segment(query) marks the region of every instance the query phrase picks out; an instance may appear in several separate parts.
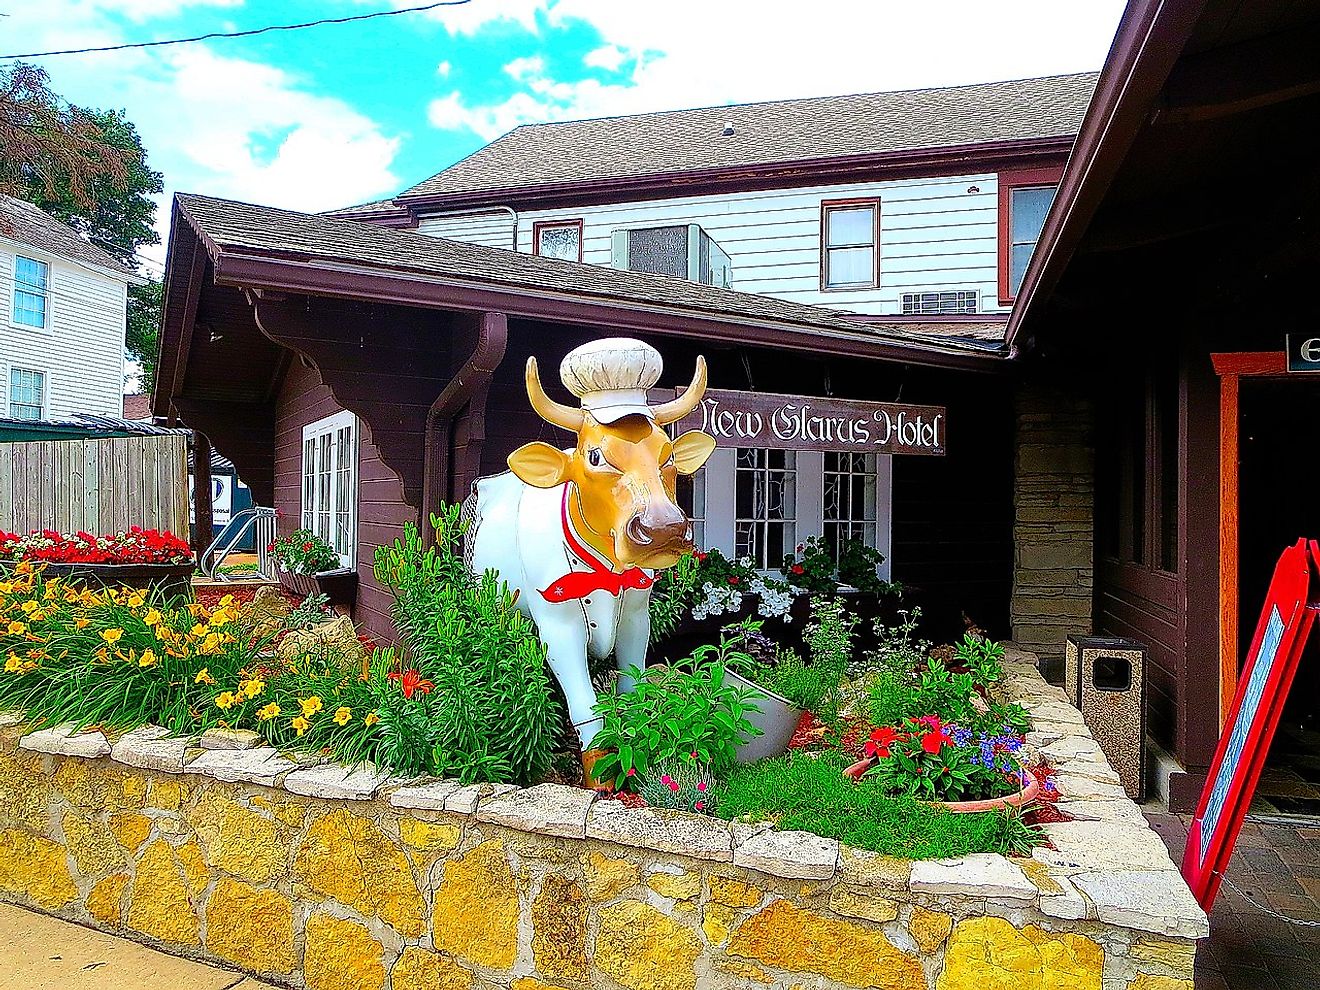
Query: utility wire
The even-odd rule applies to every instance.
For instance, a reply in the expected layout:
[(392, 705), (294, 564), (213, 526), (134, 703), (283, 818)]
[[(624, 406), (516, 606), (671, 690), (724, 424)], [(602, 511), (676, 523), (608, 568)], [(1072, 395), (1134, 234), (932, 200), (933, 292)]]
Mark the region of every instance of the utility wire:
[(98, 47), (0, 55), (0, 59), (31, 59), (65, 55), (108, 52), (183, 44), (210, 40), (248, 37), (276, 31), (290, 31), (328, 25), (337, 25), (399, 15), (424, 12), (441, 8), (463, 6), (472, 0), (442, 0), (424, 5), (396, 9), (376, 11), (334, 18), (326, 18), (294, 24), (270, 25), (258, 28), (229, 32), (213, 32), (196, 36), (156, 41), (128, 43)]
[(130, 256), (141, 263), (156, 268), (162, 275), (166, 271), (165, 267), (161, 262), (140, 253), (134, 249), (124, 247), (112, 241), (97, 235), (87, 234), (88, 239), (109, 250), (117, 252), (126, 257)]

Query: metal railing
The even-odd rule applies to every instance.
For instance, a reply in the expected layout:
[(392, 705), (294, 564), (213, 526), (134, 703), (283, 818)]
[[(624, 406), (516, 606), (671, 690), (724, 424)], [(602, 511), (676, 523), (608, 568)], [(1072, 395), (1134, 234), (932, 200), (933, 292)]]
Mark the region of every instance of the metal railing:
[(275, 579), (273, 567), (266, 548), (275, 540), (277, 514), (275, 509), (253, 505), (236, 513), (202, 554), (198, 565), (205, 577), (220, 582), (233, 580), (230, 575), (223, 573), (222, 568), (226, 557), (242, 543), (249, 534), (253, 534), (257, 561), (253, 571), (243, 571), (243, 577), (254, 576), (271, 580)]

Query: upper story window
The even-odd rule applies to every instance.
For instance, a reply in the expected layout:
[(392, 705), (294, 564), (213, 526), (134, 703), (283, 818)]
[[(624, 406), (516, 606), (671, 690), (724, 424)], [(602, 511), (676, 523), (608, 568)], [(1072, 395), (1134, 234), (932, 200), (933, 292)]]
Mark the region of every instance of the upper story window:
[(563, 260), (582, 261), (583, 220), (579, 219), (572, 220), (535, 223), (533, 229), (534, 253), (541, 256), (557, 258)]
[(879, 199), (826, 202), (822, 204), (821, 282), (822, 289), (843, 289), (874, 288), (878, 283)]
[(1001, 305), (1011, 303), (1016, 297), (1055, 195), (1061, 170), (1056, 168), (1001, 173), (999, 180), (999, 293)]
[(46, 377), (45, 372), (11, 366), (9, 374), (9, 416), (14, 419), (31, 420), (39, 420), (43, 418), (46, 399)]
[(42, 261), (15, 255), (15, 278), (12, 302), (11, 319), (14, 324), (42, 329), (47, 328), (49, 305), (49, 265)]

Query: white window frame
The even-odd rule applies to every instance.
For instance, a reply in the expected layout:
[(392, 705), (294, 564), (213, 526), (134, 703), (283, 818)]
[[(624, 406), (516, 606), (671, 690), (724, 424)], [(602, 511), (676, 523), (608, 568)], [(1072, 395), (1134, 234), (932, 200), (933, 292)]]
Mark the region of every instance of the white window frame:
[[(735, 491), (736, 448), (720, 446), (714, 451), (704, 467), (692, 477), (694, 504), (701, 506), (704, 540), (698, 540), (699, 549), (715, 548), (732, 558), (736, 543)], [(818, 451), (796, 450), (796, 540), (801, 543), (811, 536), (824, 536), (824, 454)], [(876, 493), (875, 548), (886, 558), (879, 569), (879, 576), (886, 581), (891, 579), (893, 455), (878, 452), (875, 456)], [(777, 564), (766, 572), (778, 576)]]
[[(13, 328), (32, 333), (51, 333), (53, 325), (53, 292), (54, 266), (49, 259), (20, 253), (15, 251), (11, 268), (12, 283), (10, 295), (9, 322)], [(41, 296), (44, 301), (44, 323), (41, 327), (17, 321), (17, 296), (20, 292)], [(18, 274), (19, 261), (26, 261), (45, 266), (46, 282), (44, 290), (35, 292), (27, 283), (20, 284)]]
[(42, 386), (40, 410), (35, 421), (47, 420), (50, 416), (50, 403), (51, 375), (47, 368), (27, 367), (14, 363), (4, 366), (4, 408), (7, 418), (18, 419), (13, 414), (13, 408), (14, 404), (12, 394), (13, 385), (12, 376), (14, 372), (25, 372), (31, 374), (38, 374), (42, 376)]
[[(300, 452), (300, 525), (326, 540), (339, 554), (342, 567), (355, 568), (357, 559), (358, 527), (357, 511), (359, 479), (358, 464), (359, 429), (356, 416), (348, 411), (342, 411), (303, 426)], [(338, 534), (340, 517), (346, 514), (347, 550)], [(340, 461), (340, 449), (347, 451), (348, 463)], [(341, 484), (341, 474), (347, 470), (347, 485)], [(346, 429), (348, 437), (341, 446), (340, 435)]]

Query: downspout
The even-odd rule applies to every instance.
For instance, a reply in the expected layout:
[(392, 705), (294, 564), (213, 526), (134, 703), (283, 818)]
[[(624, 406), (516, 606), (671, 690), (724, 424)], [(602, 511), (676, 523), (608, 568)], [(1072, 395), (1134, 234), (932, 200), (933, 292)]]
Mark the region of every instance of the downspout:
[(507, 347), (507, 317), (502, 313), (485, 312), (479, 315), (476, 322), (476, 341), (471, 354), (429, 408), (426, 418), (424, 436), (424, 471), (420, 526), (426, 545), (434, 541), (435, 532), (430, 516), (443, 501), (452, 470), (451, 445), (453, 423), (463, 409), (479, 391), (487, 386), (503, 358)]

